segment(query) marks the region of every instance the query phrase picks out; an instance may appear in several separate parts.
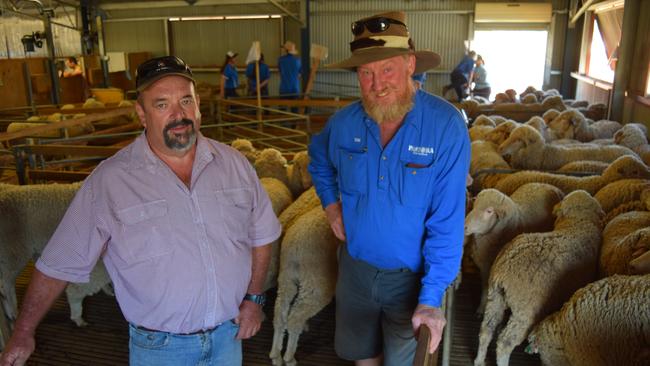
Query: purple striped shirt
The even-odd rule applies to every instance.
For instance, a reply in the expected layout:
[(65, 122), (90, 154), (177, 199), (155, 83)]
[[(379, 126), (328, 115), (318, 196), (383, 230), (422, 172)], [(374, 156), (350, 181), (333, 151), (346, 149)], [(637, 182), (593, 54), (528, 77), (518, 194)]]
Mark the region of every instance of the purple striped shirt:
[(188, 333), (211, 328), (238, 315), (239, 306), (246, 292), (251, 276), (251, 252), (253, 247), (270, 243), (279, 237), (281, 229), (270, 202), (249, 162), (239, 153), (227, 146), (199, 135), (190, 190), (151, 150), (143, 133), (131, 144), (100, 164), (83, 184), (36, 265), (39, 270), (49, 276), (71, 282), (87, 282), (92, 268), (101, 255), (113, 282), (117, 299), (125, 318), (130, 322), (143, 327), (176, 333)]

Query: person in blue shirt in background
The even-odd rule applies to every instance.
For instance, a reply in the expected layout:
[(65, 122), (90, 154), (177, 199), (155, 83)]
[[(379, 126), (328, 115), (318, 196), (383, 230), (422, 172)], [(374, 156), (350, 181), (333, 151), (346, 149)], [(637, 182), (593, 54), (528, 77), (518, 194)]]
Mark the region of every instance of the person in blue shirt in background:
[(484, 66), (485, 62), (481, 55), (477, 55), (476, 64), (473, 75), (474, 86), (472, 92), (473, 96), (480, 96), (485, 98), (489, 100), (491, 93), (491, 89), (490, 85), (487, 81), (487, 72)]
[(415, 84), (416, 89), (423, 89), (427, 77), (425, 72), (421, 72), (423, 73), (414, 74), (412, 77), (413, 80)]
[[(300, 94), (300, 83), (301, 61), (297, 54), (296, 47), (294, 43), (290, 41), (286, 41), (283, 47), (286, 53), (278, 59), (278, 67), (280, 75), (280, 82), (279, 93), (281, 98), (288, 99), (297, 99)], [(291, 108), (291, 112), (296, 113), (298, 112), (298, 108)]]
[[(270, 75), (269, 66), (265, 63), (264, 58), (264, 54), (262, 53), (259, 60), (259, 70), (260, 92), (261, 96), (268, 96), (268, 84), (270, 79)], [(248, 79), (248, 92), (249, 96), (257, 96), (257, 84), (255, 66), (255, 61), (248, 63), (246, 70), (246, 75)]]
[(440, 56), (430, 51), (413, 51), (403, 12), (389, 12), (362, 19), (351, 24), (355, 40), (350, 43), (352, 57), (327, 67), (356, 71), (362, 98), (342, 109), (332, 116), (321, 133), (313, 137), (309, 149), (311, 161), (308, 168), (334, 234), (345, 243), (341, 248), (336, 293), (336, 317), (335, 348), (338, 355), (359, 365), (378, 365), (399, 366), (412, 364), (416, 347), (415, 335), (422, 325), (428, 327), (432, 335), (428, 351), (434, 352), (440, 341), (446, 320), (440, 307), (444, 293), (459, 272), (462, 249), (465, 209), (465, 182), (469, 167), (470, 145), (466, 124), (459, 111), (446, 101), (414, 87), (412, 75), (440, 65)]
[(469, 51), (455, 68), (450, 75), (451, 85), (448, 85), (443, 88), (443, 97), (449, 89), (452, 88), (455, 90), (459, 102), (463, 100), (468, 96), (469, 83), (472, 79), (473, 70), (475, 65), (476, 57), (476, 53), (473, 51)]
[(220, 91), (221, 98), (237, 97), (238, 95), (236, 89), (239, 85), (239, 81), (236, 66), (236, 58), (238, 54), (232, 51), (228, 51), (225, 58), (224, 62), (221, 68)]

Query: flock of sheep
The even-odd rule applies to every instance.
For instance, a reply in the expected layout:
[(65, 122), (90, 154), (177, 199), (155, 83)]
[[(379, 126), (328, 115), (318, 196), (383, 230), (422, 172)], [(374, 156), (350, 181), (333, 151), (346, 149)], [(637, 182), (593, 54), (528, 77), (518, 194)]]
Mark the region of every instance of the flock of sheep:
[(474, 179), (470, 190), (476, 193), (465, 221), (466, 249), (479, 270), (482, 282), (482, 297), (477, 313), (482, 320), (475, 366), (484, 365), (489, 344), (496, 337), (496, 361), (499, 366), (507, 365), (514, 347), (528, 340), (527, 352), (539, 353), (543, 365), (650, 365), (650, 273), (650, 149), (645, 125), (632, 123), (623, 126), (615, 121), (592, 121), (575, 108), (564, 106), (562, 110), (550, 109), (542, 115), (521, 123), (494, 116), (479, 116), (469, 130), (472, 146), (471, 174)]
[[(482, 297), (477, 313), (482, 319), (475, 365), (483, 365), (490, 342), (496, 335), (497, 365), (507, 365), (512, 350), (527, 339), (529, 352), (539, 354), (544, 365), (648, 365), (650, 361), (650, 249), (650, 151), (645, 125), (637, 124), (622, 125), (612, 121), (592, 121), (576, 109), (557, 102), (562, 98), (551, 93), (552, 100), (539, 103), (555, 107), (523, 124), (497, 116), (479, 116), (469, 130), (472, 146), (470, 191), (476, 193), (469, 207), (465, 222), (466, 250), (480, 271), (482, 283)], [(273, 365), (296, 365), (295, 354), (300, 334), (306, 329), (308, 320), (326, 306), (334, 297), (337, 272), (337, 252), (340, 243), (333, 235), (307, 172), (309, 160), (306, 152), (296, 153), (290, 163), (275, 149), (257, 150), (249, 140), (237, 139), (230, 145), (246, 156), (257, 172), (283, 227), (283, 234), (275, 243), (265, 289), (277, 287), (273, 324), (274, 334), (270, 355)], [(61, 218), (78, 187), (79, 183), (23, 186), (0, 185), (0, 209), (9, 220), (0, 220), (0, 299), (9, 325), (15, 320), (17, 309), (15, 290), (16, 277), (29, 260), (38, 256)], [(88, 284), (70, 284), (66, 291), (73, 321), (80, 326), (84, 325), (81, 306), (83, 298), (102, 290), (111, 294), (110, 280), (100, 260)], [(537, 91), (531, 92), (537, 100), (545, 95)], [(534, 100), (523, 95), (520, 100)], [(283, 353), (285, 334), (288, 339)]]

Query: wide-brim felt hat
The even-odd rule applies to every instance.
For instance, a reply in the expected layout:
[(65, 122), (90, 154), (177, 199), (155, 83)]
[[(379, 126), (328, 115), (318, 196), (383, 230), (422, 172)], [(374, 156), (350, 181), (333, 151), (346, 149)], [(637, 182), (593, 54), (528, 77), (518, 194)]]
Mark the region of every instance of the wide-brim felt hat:
[(441, 59), (439, 55), (431, 51), (425, 50), (415, 51), (413, 42), (409, 35), (408, 29), (406, 25), (406, 14), (403, 12), (387, 12), (361, 19), (354, 23), (360, 28), (369, 21), (381, 19), (383, 23), (388, 25), (386, 29), (376, 32), (371, 32), (366, 25), (362, 33), (359, 33), (350, 44), (352, 55), (348, 58), (339, 62), (330, 64), (324, 67), (329, 68), (346, 69), (351, 71), (355, 71), (357, 67), (365, 64), (390, 58), (401, 55), (412, 54), (416, 57), (416, 64), (415, 73), (420, 73), (436, 67), (440, 64)]

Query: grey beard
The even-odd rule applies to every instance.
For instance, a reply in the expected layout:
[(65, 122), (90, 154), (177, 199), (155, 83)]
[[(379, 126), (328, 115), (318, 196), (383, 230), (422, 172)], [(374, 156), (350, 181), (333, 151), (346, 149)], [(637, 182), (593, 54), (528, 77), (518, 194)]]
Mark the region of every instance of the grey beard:
[[(182, 152), (189, 150), (193, 146), (196, 141), (197, 137), (196, 131), (194, 125), (192, 121), (188, 119), (182, 119), (171, 123), (166, 126), (163, 131), (163, 135), (165, 144), (170, 149)], [(189, 125), (190, 129), (187, 131), (180, 134), (170, 133), (169, 132), (171, 129), (183, 125)]]

